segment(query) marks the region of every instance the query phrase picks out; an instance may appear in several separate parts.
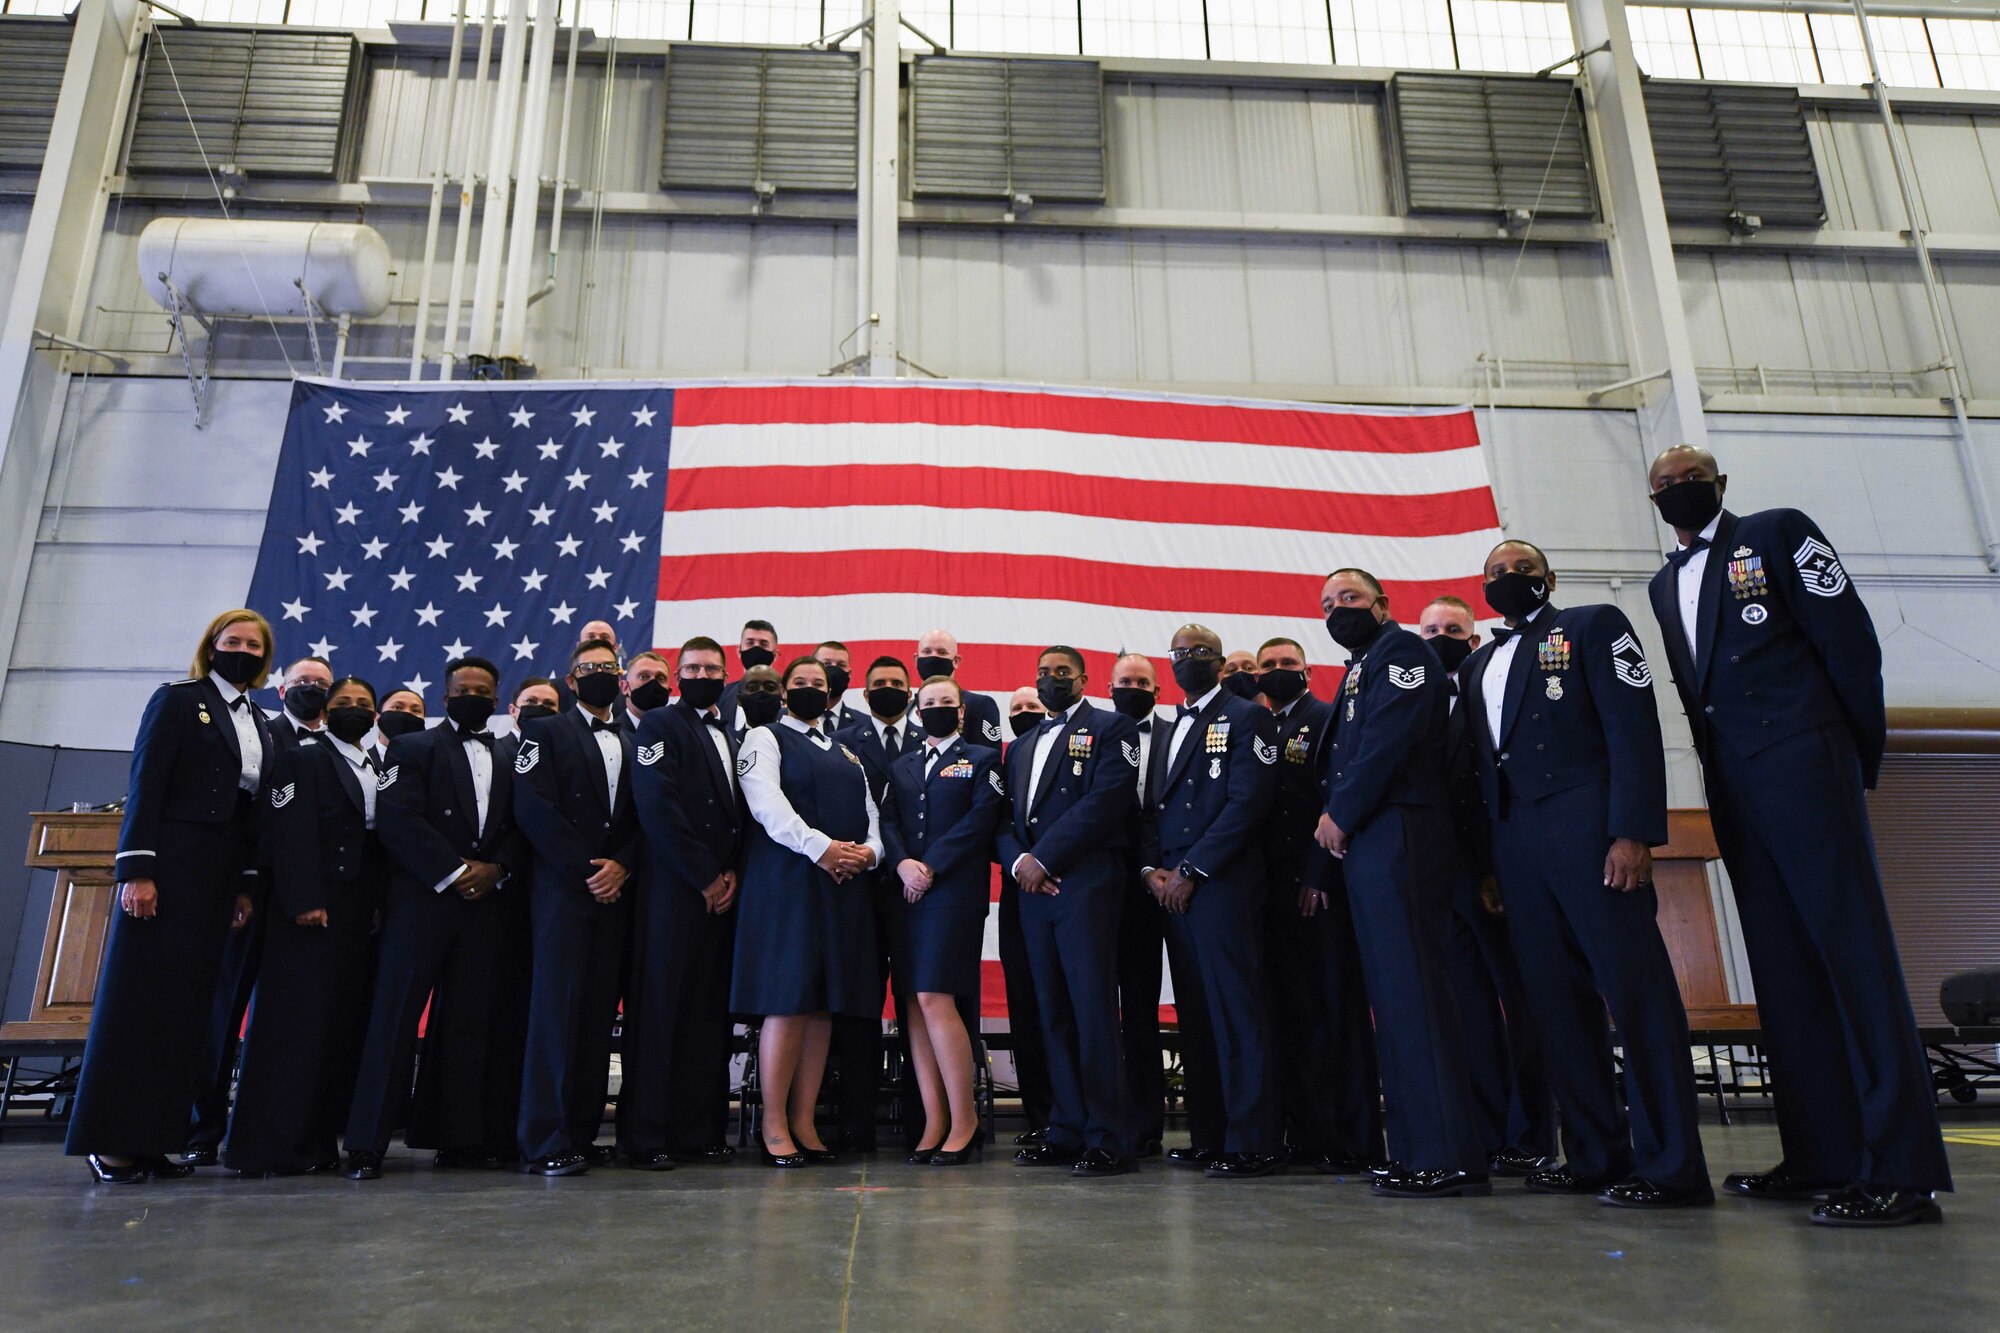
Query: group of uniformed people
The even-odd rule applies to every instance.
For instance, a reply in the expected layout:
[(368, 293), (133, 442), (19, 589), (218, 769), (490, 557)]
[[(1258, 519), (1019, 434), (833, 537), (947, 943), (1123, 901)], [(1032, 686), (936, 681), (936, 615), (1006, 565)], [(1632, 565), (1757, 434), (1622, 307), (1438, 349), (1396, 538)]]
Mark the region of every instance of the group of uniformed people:
[[(957, 642), (942, 629), (868, 665), (856, 710), (848, 649), (831, 640), (777, 668), (778, 633), (765, 621), (743, 627), (737, 681), (713, 638), (622, 659), (610, 625), (592, 621), (557, 680), (531, 676), (503, 700), (497, 668), (472, 656), (448, 664), (442, 722), (310, 656), (285, 668), (274, 719), (248, 699), (275, 665), (271, 626), (251, 609), (226, 611), (204, 631), (190, 678), (157, 690), (140, 725), (118, 857), (120, 894), (68, 1140), (102, 1183), (179, 1177), (212, 1163), (245, 1173), (378, 1175), (395, 1131), (448, 1167), (502, 1167), (561, 1177), (618, 1160), (648, 1171), (733, 1158), (725, 1139), (733, 1023), (753, 1022), (763, 1161), (788, 1168), (874, 1147), (887, 991), (911, 1072), (903, 1106), (911, 1163), (963, 1164), (981, 1145), (974, 1091), (982, 946), (992, 865), (1002, 870), (999, 934), (1026, 1131), (1015, 1160), (1087, 1177), (1122, 1175), (1147, 1155), (1221, 1179), (1258, 1178), (1301, 1163), (1398, 1198), (1488, 1194), (1494, 1175), (1524, 1176), (1527, 1190), (1646, 1210), (1710, 1204), (1684, 1011), (1657, 922), (1650, 850), (1667, 842), (1665, 762), (1650, 662), (1618, 607), (1556, 605), (1557, 571), (1531, 542), (1510, 538), (1487, 557), (1484, 600), (1505, 623), (1482, 644), (1471, 606), (1443, 596), (1404, 628), (1373, 574), (1345, 567), (1324, 580), (1320, 612), (1348, 663), (1334, 700), (1311, 694), (1305, 646), (1283, 637), (1231, 654), (1212, 630), (1190, 623), (1164, 647), (1183, 702), (1165, 712), (1152, 657), (1119, 656), (1101, 709), (1078, 650), (1052, 645), (1008, 709), (959, 687)], [(1773, 1073), (1784, 1160), (1722, 1186), (1745, 1199), (1813, 1202), (1812, 1221), (1854, 1227), (1933, 1221), (1950, 1182), (1929, 1079), (1886, 914), (1863, 802), (1886, 743), (1879, 647), (1865, 609), (1825, 534), (1796, 510), (1731, 515), (1713, 456), (1683, 445), (1653, 462), (1649, 493), (1679, 541), (1651, 590), (1741, 916)], [(1190, 1143), (1163, 1147), (1162, 947), (1172, 974)], [(615, 1028), (624, 1034), (615, 1147), (598, 1143)], [(837, 1086), (831, 1147), (815, 1116), (829, 1070)]]

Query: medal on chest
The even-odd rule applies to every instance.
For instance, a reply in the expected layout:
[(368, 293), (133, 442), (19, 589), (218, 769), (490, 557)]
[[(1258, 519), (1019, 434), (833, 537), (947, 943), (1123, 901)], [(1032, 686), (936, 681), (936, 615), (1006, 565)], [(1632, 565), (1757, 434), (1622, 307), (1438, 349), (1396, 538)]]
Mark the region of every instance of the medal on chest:
[(1074, 777), (1083, 775), (1084, 762), (1091, 756), (1094, 738), (1091, 734), (1071, 734), (1068, 743), (1068, 754), (1072, 761), (1071, 770)]
[(1742, 546), (1734, 552), (1726, 568), (1728, 583), (1735, 598), (1742, 600), (1766, 596), (1768, 592), (1767, 575), (1762, 558), (1753, 554), (1750, 547)]
[(1549, 674), (1545, 681), (1545, 697), (1552, 701), (1559, 701), (1564, 695), (1564, 686), (1559, 673), (1568, 669), (1571, 661), (1572, 646), (1558, 627), (1552, 631), (1537, 647), (1538, 667)]
[(1208, 754), (1217, 755), (1227, 751), (1230, 724), (1226, 721), (1218, 721), (1209, 725), (1205, 734), (1204, 749)]
[(1310, 749), (1309, 728), (1303, 730), (1286, 741), (1284, 755), (1286, 762), (1294, 764), (1303, 764), (1308, 761)]

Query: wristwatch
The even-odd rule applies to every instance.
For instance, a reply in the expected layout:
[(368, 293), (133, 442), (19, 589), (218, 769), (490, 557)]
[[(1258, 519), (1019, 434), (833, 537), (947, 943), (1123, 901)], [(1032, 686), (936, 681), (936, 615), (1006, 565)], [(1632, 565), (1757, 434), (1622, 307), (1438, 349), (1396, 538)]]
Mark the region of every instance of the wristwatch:
[(1206, 874), (1189, 863), (1184, 861), (1177, 868), (1177, 872), (1191, 882), (1198, 883), (1206, 879)]

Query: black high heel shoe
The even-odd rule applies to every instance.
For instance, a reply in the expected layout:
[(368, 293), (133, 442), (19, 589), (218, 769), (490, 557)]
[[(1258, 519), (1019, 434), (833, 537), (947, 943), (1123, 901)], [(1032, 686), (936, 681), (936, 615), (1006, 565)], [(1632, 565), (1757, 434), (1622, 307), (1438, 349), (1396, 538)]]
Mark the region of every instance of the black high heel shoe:
[(807, 1153), (795, 1147), (793, 1152), (785, 1154), (774, 1153), (766, 1142), (760, 1138), (760, 1146), (764, 1162), (769, 1166), (776, 1168), (798, 1168), (806, 1166), (810, 1160)]
[(929, 1164), (935, 1166), (961, 1166), (981, 1155), (982, 1142), (980, 1136), (976, 1134), (965, 1147), (957, 1150), (948, 1150), (941, 1146), (929, 1154)]
[(87, 1155), (86, 1161), (95, 1181), (102, 1184), (129, 1184), (144, 1183), (151, 1178), (150, 1168), (142, 1158), (123, 1166), (114, 1166), (107, 1163), (96, 1154)]
[(941, 1143), (940, 1147), (928, 1148), (918, 1148), (912, 1151), (906, 1159), (907, 1164), (917, 1166), (930, 1164), (941, 1148)]
[(823, 1164), (838, 1162), (841, 1153), (828, 1148), (815, 1148), (806, 1147), (801, 1150), (808, 1163)]

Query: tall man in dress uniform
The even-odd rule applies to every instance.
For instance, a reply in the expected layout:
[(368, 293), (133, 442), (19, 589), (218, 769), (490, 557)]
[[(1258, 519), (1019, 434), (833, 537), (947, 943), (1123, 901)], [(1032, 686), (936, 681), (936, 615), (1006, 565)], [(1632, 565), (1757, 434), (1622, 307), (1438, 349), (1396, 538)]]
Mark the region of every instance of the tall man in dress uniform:
[[(758, 666), (770, 667), (774, 665), (779, 644), (776, 632), (771, 622), (761, 619), (752, 619), (745, 622), (739, 636), (739, 659), (745, 670)], [(727, 684), (718, 705), (726, 719), (736, 717), (737, 695), (741, 682), (741, 677)]]
[[(1018, 884), (1003, 863), (997, 917), (998, 949), (1003, 976), (1013, 1064), (1026, 1130), (1015, 1138), (1016, 1147), (1033, 1147), (1044, 1143), (1052, 1099), (1045, 1044), (1020, 908), (1021, 896)], [(1010, 699), (1003, 759), (1024, 736), (1031, 737), (1048, 715), (1033, 685), (1017, 688)]]
[(816, 646), (813, 655), (826, 671), (828, 677), (829, 705), (822, 723), (823, 731), (834, 734), (862, 720), (867, 715), (846, 703), (846, 695), (851, 683), (851, 653), (843, 642), (828, 640)]
[(1169, 648), (1175, 680), (1185, 697), (1174, 722), (1149, 754), (1143, 875), (1167, 917), (1194, 1146), (1169, 1159), (1176, 1164), (1201, 1165), (1210, 1178), (1256, 1178), (1283, 1171), (1263, 955), (1266, 870), (1263, 841), (1277, 764), (1272, 714), (1221, 685), (1222, 644), (1206, 626), (1190, 624), (1176, 632)]
[(1520, 1177), (1557, 1165), (1555, 1101), (1492, 871), (1491, 832), (1473, 747), (1460, 670), (1480, 642), (1472, 607), (1453, 595), (1434, 599), (1419, 616), (1419, 631), (1447, 670), (1451, 710), (1447, 735), (1453, 824), (1458, 837), (1458, 854), (1445, 939), (1445, 962), (1464, 1033), (1474, 1109), (1493, 1174)]
[(1293, 1159), (1324, 1174), (1349, 1175), (1365, 1172), (1382, 1158), (1381, 1098), (1373, 1029), (1351, 913), (1338, 865), (1312, 837), (1321, 808), (1317, 765), (1332, 722), (1333, 707), (1311, 695), (1305, 650), (1293, 639), (1275, 638), (1260, 646), (1256, 681), (1273, 714), (1278, 761), (1267, 832), (1269, 890), (1264, 917), (1267, 989), (1271, 997), (1272, 1034), (1281, 1119)]
[(730, 1022), (728, 1001), (740, 849), (748, 813), (735, 777), (736, 745), (718, 706), (726, 669), (722, 646), (708, 637), (695, 637), (682, 645), (677, 664), (678, 703), (646, 712), (635, 738), (634, 796), (647, 847), (646, 868), (637, 894), (632, 976), (618, 1139), (632, 1166), (664, 1171), (677, 1161), (721, 1164), (735, 1155), (723, 1142), (727, 1119)]
[[(193, 1167), (219, 1165), (218, 1151), (229, 1121), (230, 1095), (244, 1021), (259, 972), (266, 921), (262, 911), (255, 910), (229, 934), (203, 1054), (204, 1064), (215, 1073), (194, 1108), (190, 1137), (182, 1162)], [(326, 658), (308, 655), (290, 664), (276, 688), (282, 709), (268, 724), (274, 760), (318, 739), (324, 729), (324, 711), (334, 675)], [(272, 851), (267, 844), (260, 848), (259, 865), (268, 870)], [(269, 875), (258, 876), (257, 905), (260, 909)]]
[(1128, 887), (1119, 916), (1118, 978), (1123, 1046), (1135, 1118), (1134, 1131), (1140, 1157), (1159, 1155), (1163, 1149), (1165, 1105), (1164, 1049), (1159, 1018), (1167, 924), (1166, 912), (1149, 889), (1141, 872), (1148, 810), (1148, 780), (1155, 736), (1169, 736), (1172, 726), (1155, 718), (1159, 694), (1155, 664), (1145, 654), (1127, 653), (1114, 662), (1111, 695), (1114, 709), (1134, 721), (1141, 758), (1135, 776), (1136, 797), (1129, 859)]
[(527, 1171), (546, 1176), (574, 1175), (614, 1159), (613, 1149), (593, 1142), (604, 1108), (611, 1038), (623, 981), (631, 911), (625, 883), (639, 862), (640, 836), (631, 789), (634, 746), (613, 715), (621, 684), (615, 652), (605, 641), (589, 641), (573, 651), (569, 682), (579, 702), (576, 709), (530, 722), (523, 732), (514, 766), (515, 817), (531, 852), (530, 906), (534, 929), (534, 966), (518, 1134)]
[[(1700, 1141), (1686, 1018), (1673, 968), (1659, 931), (1650, 849), (1667, 841), (1665, 764), (1649, 664), (1624, 613), (1608, 603), (1558, 609), (1550, 600), (1557, 579), (1539, 547), (1510, 539), (1487, 556), (1485, 597), (1507, 624), (1466, 661), (1464, 705), (1492, 833), (1492, 865), (1505, 903), (1534, 1021), (1549, 1053), (1550, 1074), (1563, 1117), (1566, 1163), (1527, 1176), (1532, 1193), (1595, 1194), (1607, 1205), (1644, 1210), (1709, 1205), (1714, 1198)], [(1607, 1008), (1625, 1055), (1622, 1099), (1614, 1063)]]
[(618, 711), (619, 724), (630, 733), (635, 733), (645, 714), (666, 705), (672, 697), (669, 682), (671, 668), (664, 657), (650, 649), (635, 654), (626, 662), (621, 684), (624, 705)]
[(1087, 679), (1082, 653), (1064, 644), (1045, 649), (1038, 661), (1038, 696), (1050, 714), (1041, 726), (1012, 745), (1006, 755), (1011, 816), (996, 837), (1002, 864), (1020, 886), (1021, 914), (1043, 1026), (1053, 1097), (1046, 1142), (1021, 1149), (1015, 1159), (1026, 1165), (1069, 1165), (1078, 1176), (1113, 1176), (1132, 1170), (1135, 1149), (1118, 1017), (1117, 935), (1139, 753), (1134, 723), (1121, 715), (1096, 709), (1084, 697)]
[[(488, 660), (469, 656), (446, 664), (446, 723), (392, 739), (377, 779), (377, 832), (392, 866), (374, 995), (345, 1134), (350, 1179), (377, 1179), (394, 1129), (407, 1122), (413, 1139), (434, 1142), (438, 1167), (491, 1167), (510, 1159), (518, 1104), (521, 1036), (507, 993), (526, 982), (511, 970), (510, 928), (525, 913), (519, 899), (528, 889), (513, 817), (513, 774), (486, 725), (497, 705), (498, 669)], [(409, 1115), (419, 1024), (429, 1004), (424, 1063), (425, 1112)]]
[[(785, 693), (783, 683), (774, 667), (756, 666), (747, 669), (739, 683), (737, 704), (731, 729), (733, 738), (740, 746), (750, 729), (778, 722), (783, 713)], [(722, 708), (722, 714), (726, 721), (731, 717), (730, 709)]]
[[(924, 632), (917, 641), (915, 653), (917, 684), (941, 675), (954, 675), (961, 661), (958, 642), (951, 633), (943, 629), (932, 629)], [(1004, 739), (996, 703), (988, 695), (962, 690), (965, 706), (965, 735), (970, 742), (999, 749)]]
[(1656, 457), (1648, 474), (1652, 499), (1679, 541), (1651, 585), (1652, 602), (1702, 765), (1717, 839), (1737, 902), (1770, 1059), (1784, 1160), (1769, 1171), (1728, 1176), (1724, 1191), (1753, 1199), (1794, 1200), (1835, 1192), (1812, 1212), (1813, 1222), (1845, 1226), (1894, 1226), (1942, 1219), (1932, 1191), (1952, 1189), (1925, 1053), (1920, 1043), (1886, 908), (1863, 792), (1875, 784), (1887, 738), (1880, 647), (1868, 613), (1830, 541), (1809, 516), (1788, 508), (1739, 516), (1722, 508), (1727, 480), (1708, 451), (1679, 445)]
[(1490, 1193), (1489, 1170), (1474, 1124), (1458, 1019), (1444, 976), (1442, 944), (1451, 883), (1451, 835), (1445, 747), (1449, 699), (1439, 660), (1418, 636), (1392, 621), (1380, 582), (1364, 569), (1338, 569), (1324, 581), (1321, 606), (1331, 638), (1351, 653), (1322, 767), (1323, 811), (1314, 838), (1342, 864), (1376, 1027), (1392, 1163), (1371, 1188), (1390, 1197), (1434, 1197)]

